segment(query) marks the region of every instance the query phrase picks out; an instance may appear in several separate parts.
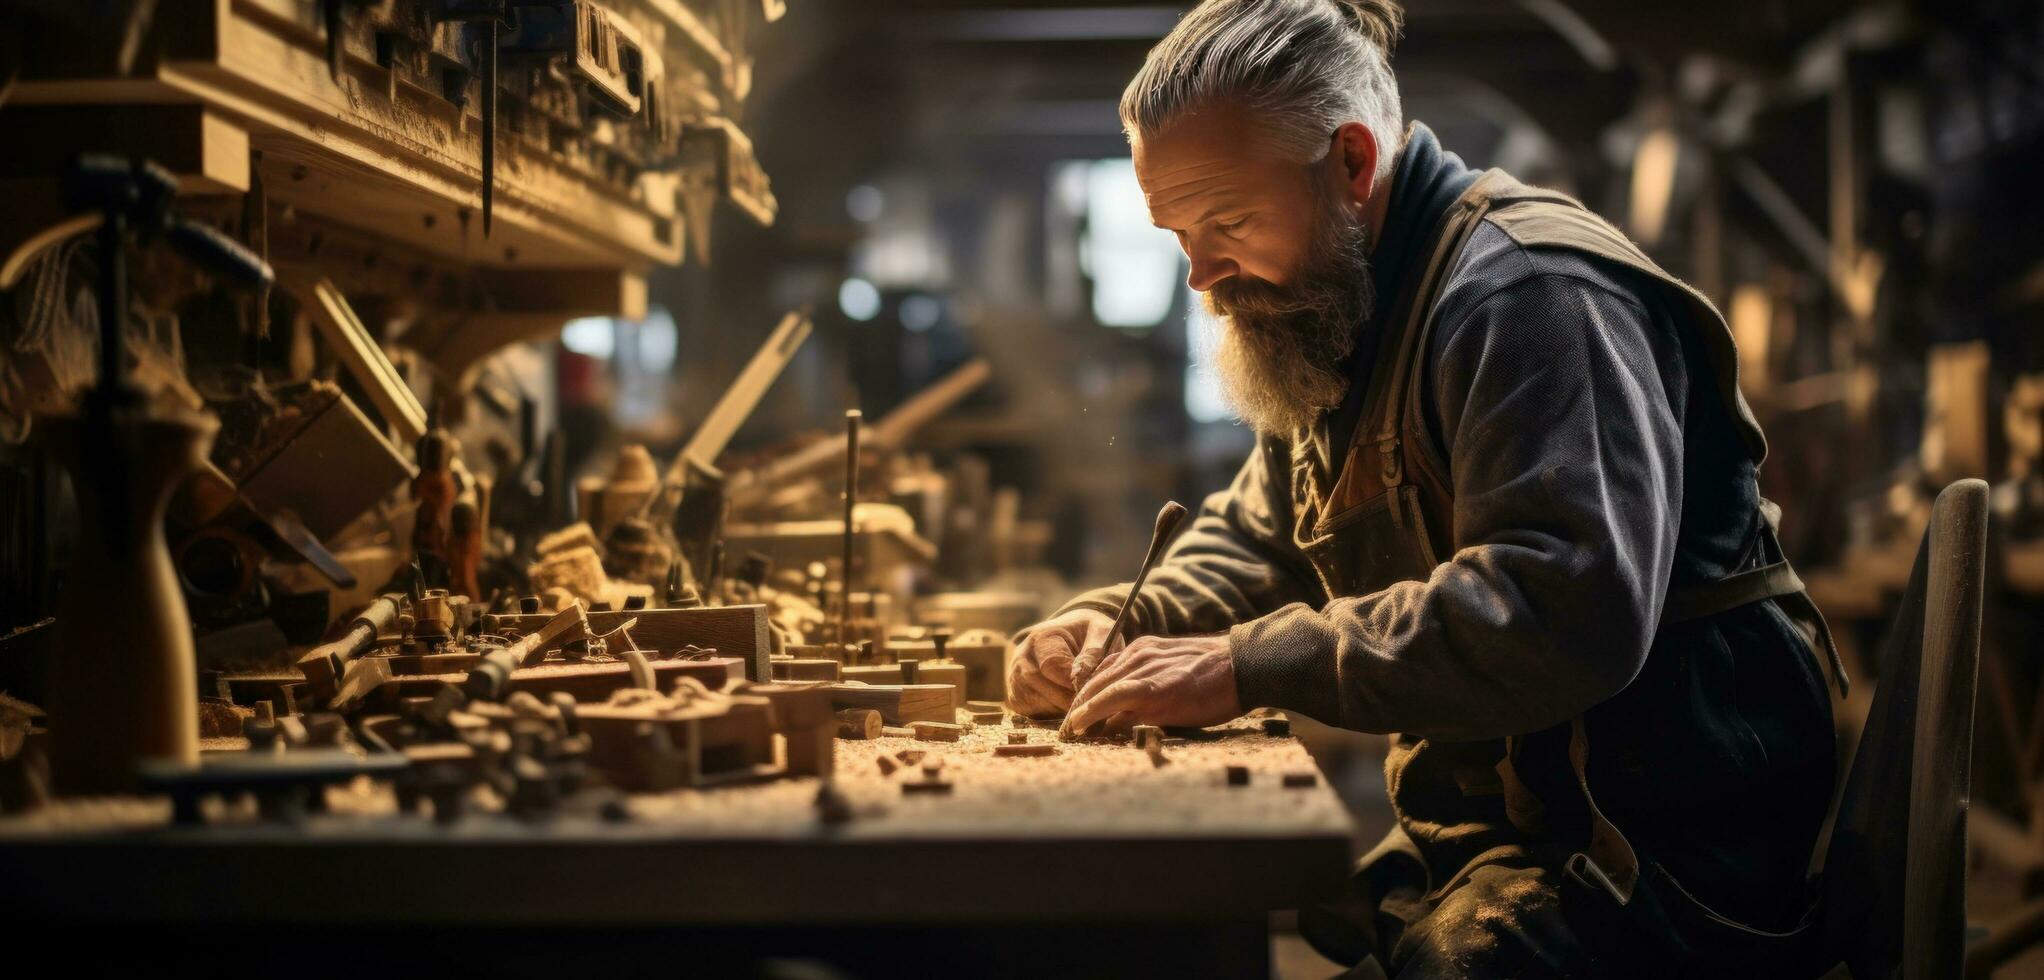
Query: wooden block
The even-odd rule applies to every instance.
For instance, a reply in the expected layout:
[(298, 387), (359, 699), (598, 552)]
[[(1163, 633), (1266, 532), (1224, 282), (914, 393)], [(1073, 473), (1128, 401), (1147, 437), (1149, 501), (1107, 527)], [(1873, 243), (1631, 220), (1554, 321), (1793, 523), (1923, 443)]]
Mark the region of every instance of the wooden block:
[(905, 782), (901, 784), (904, 794), (950, 795), (952, 788), (952, 784), (944, 781), (926, 780), (918, 782)]
[[(1009, 650), (1005, 643), (965, 644), (950, 642), (945, 646), (945, 661), (959, 664), (965, 669), (967, 698), (974, 700), (996, 702), (1005, 701)], [(935, 643), (929, 640), (905, 640), (890, 645), (897, 658), (911, 657), (928, 661), (936, 656)]]
[(1250, 784), (1251, 775), (1249, 767), (1242, 765), (1230, 765), (1225, 768), (1227, 785), (1234, 787), (1246, 786)]
[(963, 707), (967, 699), (967, 672), (965, 666), (954, 662), (922, 661), (917, 668), (918, 683), (949, 685), (953, 690), (952, 707)]
[(1051, 743), (1013, 743), (994, 746), (994, 754), (999, 757), (1041, 757), (1058, 755), (1058, 747)]
[(833, 774), (834, 766), (836, 724), (795, 730), (784, 733), (787, 773), (792, 776), (815, 776), (827, 779)]
[(879, 664), (843, 665), (840, 670), (840, 679), (845, 682), (853, 682), (874, 685), (901, 685), (903, 676), (899, 663)]
[(1309, 788), (1317, 785), (1318, 779), (1317, 774), (1309, 772), (1287, 772), (1282, 779), (1282, 785), (1286, 788)]
[(941, 722), (916, 722), (910, 725), (917, 739), (927, 741), (956, 742), (960, 740), (965, 731), (963, 727), (957, 724)]
[(882, 719), (878, 711), (871, 709), (846, 709), (836, 712), (837, 725), (836, 729), (837, 737), (855, 740), (870, 740), (880, 737), (883, 730)]
[(821, 726), (834, 726), (837, 720), (831, 701), (830, 691), (823, 685), (814, 683), (774, 683), (770, 684), (746, 684), (738, 691), (746, 695), (766, 698), (773, 704), (776, 717), (775, 723), (778, 730), (804, 729)]
[(775, 658), (769, 663), (775, 680), (823, 681), (837, 682), (842, 679), (840, 662), (830, 659), (796, 658)]
[(1148, 751), (1153, 744), (1161, 748), (1161, 741), (1163, 736), (1161, 727), (1150, 725), (1136, 725), (1132, 731), (1134, 747)]
[(265, 510), (290, 509), (318, 539), (328, 540), (414, 474), (412, 468), (345, 394), (334, 388), (330, 397), (311, 396), (315, 402), (324, 401), (291, 437), (270, 450), (267, 456), (238, 479), (241, 492)]
[(1029, 732), (1025, 730), (1019, 730), (1011, 729), (1006, 734), (1006, 744), (1010, 745), (1027, 744), (1030, 740)]
[(900, 726), (918, 722), (952, 722), (955, 716), (952, 704), (952, 688), (947, 685), (871, 685), (838, 684), (828, 686), (836, 709), (869, 708), (879, 711), (886, 724)]

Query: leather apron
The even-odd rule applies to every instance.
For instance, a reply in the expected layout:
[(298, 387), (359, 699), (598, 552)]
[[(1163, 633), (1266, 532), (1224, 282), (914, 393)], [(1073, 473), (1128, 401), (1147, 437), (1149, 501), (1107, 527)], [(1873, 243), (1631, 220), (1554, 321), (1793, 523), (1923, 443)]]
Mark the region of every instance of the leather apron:
[[(1445, 555), (1453, 555), (1453, 490), (1444, 448), (1436, 445), (1423, 409), (1422, 384), (1438, 296), (1474, 230), (1487, 219), (1522, 246), (1572, 249), (1637, 272), (1662, 286), (1680, 321), (1702, 341), (1712, 378), (1755, 465), (1766, 456), (1765, 439), (1737, 385), (1737, 355), (1729, 327), (1707, 298), (1659, 268), (1620, 232), (1569, 196), (1525, 185), (1498, 170), (1487, 171), (1447, 212), (1418, 275), (1408, 277), (1380, 335), (1363, 410), (1338, 478), (1330, 484), (1325, 464), (1307, 439), (1291, 439), (1290, 482), (1295, 544), (1306, 554), (1329, 597), (1367, 595), (1405, 580), (1425, 581)], [(1699, 917), (1738, 931), (1745, 928), (1697, 904), (1655, 865), (1643, 866), (1624, 834), (1599, 812), (1587, 775), (1588, 735), (1581, 717), (1572, 721), (1568, 754), (1589, 818), (1589, 837), (1567, 861), (1566, 877), (1619, 911), (1651, 906), (1650, 919), (1689, 930)], [(1814, 633), (1842, 695), (1848, 681), (1828, 630), (1772, 537), (1778, 509), (1763, 501), (1765, 547), (1752, 549), (1761, 564), (1715, 581), (1671, 590), (1664, 601), (1662, 628), (1772, 598)], [(1426, 747), (1436, 765), (1448, 767), (1465, 794), (1503, 791), (1506, 812), (1520, 834), (1474, 834), (1477, 848), (1506, 837), (1538, 838), (1547, 828), (1521, 825), (1521, 814), (1537, 814), (1542, 808), (1513, 770), (1512, 738)], [(1400, 737), (1386, 768), (1395, 777), (1402, 753), (1414, 752), (1413, 741)], [(1684, 902), (1695, 907), (1670, 911), (1663, 906)], [(1654, 895), (1638, 900), (1645, 879)]]

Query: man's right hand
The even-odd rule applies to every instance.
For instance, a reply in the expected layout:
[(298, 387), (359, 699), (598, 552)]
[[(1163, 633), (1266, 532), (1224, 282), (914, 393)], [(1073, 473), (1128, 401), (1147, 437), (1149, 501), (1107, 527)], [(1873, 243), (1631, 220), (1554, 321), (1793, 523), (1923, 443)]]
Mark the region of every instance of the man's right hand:
[(1023, 716), (1041, 718), (1063, 715), (1069, 708), (1076, 692), (1075, 669), (1088, 674), (1103, 658), (1113, 618), (1092, 609), (1081, 608), (1070, 611), (1023, 631), (1016, 642), (1008, 673), (1008, 707)]

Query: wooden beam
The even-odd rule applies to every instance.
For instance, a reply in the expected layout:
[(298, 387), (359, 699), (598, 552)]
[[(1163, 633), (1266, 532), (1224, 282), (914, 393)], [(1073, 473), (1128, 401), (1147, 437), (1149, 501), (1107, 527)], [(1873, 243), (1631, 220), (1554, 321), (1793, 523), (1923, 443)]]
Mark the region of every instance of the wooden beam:
[(486, 357), (508, 345), (557, 333), (569, 319), (585, 316), (608, 316), (635, 319), (645, 316), (647, 306), (645, 277), (634, 271), (612, 268), (600, 269), (483, 270), (485, 289), (495, 307), (491, 312), (471, 314), (416, 344), (456, 392), (464, 391), (472, 382), (471, 371)]
[(170, 170), (178, 178), (180, 195), (245, 193), (250, 187), (250, 144), (246, 130), (197, 105), (81, 105), (73, 106), (20, 106), (0, 111), (0, 130), (9, 133), (9, 152), (0, 156), (0, 177), (60, 177), (78, 154), (96, 152), (148, 159)]

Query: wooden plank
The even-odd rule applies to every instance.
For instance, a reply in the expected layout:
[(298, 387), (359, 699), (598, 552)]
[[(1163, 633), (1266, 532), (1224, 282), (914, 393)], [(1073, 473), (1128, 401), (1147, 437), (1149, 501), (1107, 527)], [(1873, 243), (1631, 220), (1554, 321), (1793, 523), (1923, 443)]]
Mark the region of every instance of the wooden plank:
[(678, 456), (666, 479), (671, 485), (680, 486), (686, 477), (686, 463), (691, 460), (704, 469), (714, 471), (717, 458), (812, 332), (813, 325), (808, 316), (798, 312), (789, 312), (781, 321), (720, 398)]
[(519, 268), (490, 267), (478, 271), (478, 282), (490, 298), (492, 312), (509, 314), (526, 313), (549, 313), (564, 316), (611, 316), (632, 319), (644, 318), (647, 307), (647, 288), (643, 275), (616, 268)]
[[(945, 685), (953, 690), (953, 707), (963, 707), (968, 698), (965, 690), (968, 674), (964, 665), (955, 663), (919, 661), (915, 683), (921, 685)], [(857, 665), (841, 667), (840, 680), (869, 684), (898, 685), (907, 681), (900, 663), (889, 664)]]
[(339, 360), (358, 381), (385, 422), (396, 430), (401, 441), (410, 445), (426, 432), (426, 411), (339, 291), (326, 279), (309, 280), (297, 277), (284, 277), (280, 283), (299, 300)]
[[(630, 665), (622, 662), (592, 662), (574, 663), (550, 662), (539, 666), (513, 671), (508, 690), (529, 692), (543, 699), (556, 692), (567, 693), (579, 702), (604, 702), (615, 692), (632, 686)], [(656, 688), (667, 692), (681, 677), (694, 677), (715, 691), (742, 678), (743, 662), (733, 658), (716, 658), (702, 661), (667, 660), (651, 662)], [(383, 709), (394, 710), (399, 700), (411, 697), (430, 697), (447, 684), (460, 685), (466, 676), (465, 671), (434, 674), (413, 674), (396, 676), (378, 687), (377, 702)]]
[[(655, 650), (667, 656), (689, 645), (713, 649), (723, 655), (745, 661), (745, 679), (763, 682), (772, 681), (766, 608), (761, 604), (681, 609), (646, 609), (630, 611), (602, 611), (588, 613), (590, 628), (595, 634), (606, 634), (628, 619), (639, 620), (631, 629), (632, 640), (642, 649)], [(536, 630), (550, 618), (545, 614), (511, 614), (486, 616), (484, 629), (490, 632), (520, 634)]]

